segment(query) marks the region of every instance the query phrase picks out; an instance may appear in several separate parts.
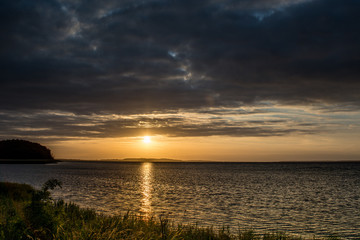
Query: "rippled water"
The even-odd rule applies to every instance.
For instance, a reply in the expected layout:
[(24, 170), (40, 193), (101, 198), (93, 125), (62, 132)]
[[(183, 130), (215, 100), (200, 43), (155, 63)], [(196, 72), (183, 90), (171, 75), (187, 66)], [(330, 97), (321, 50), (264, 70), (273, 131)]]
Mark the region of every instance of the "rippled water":
[(155, 216), (166, 215), (175, 222), (190, 223), (197, 223), (202, 226), (211, 225), (217, 227), (225, 225), (235, 229), (252, 228), (261, 231), (279, 230), (306, 236), (323, 236), (332, 233), (348, 238), (360, 238), (360, 164), (354, 163), (215, 163), (116, 163), (86, 162), (63, 162), (55, 165), (0, 165), (0, 181), (8, 181), (28, 183), (39, 188), (48, 178), (57, 178), (63, 182), (63, 189), (55, 191), (54, 195), (86, 207), (90, 207), (107, 214), (124, 213), (129, 210), (147, 216)]

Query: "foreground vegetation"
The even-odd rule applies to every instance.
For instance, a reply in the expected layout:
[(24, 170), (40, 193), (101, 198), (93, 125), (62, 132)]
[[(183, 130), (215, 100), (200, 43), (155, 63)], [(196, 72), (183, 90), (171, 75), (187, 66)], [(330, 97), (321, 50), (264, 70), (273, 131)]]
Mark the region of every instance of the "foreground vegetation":
[(170, 224), (168, 220), (162, 218), (155, 220), (154, 218), (145, 220), (133, 215), (127, 214), (123, 216), (116, 216), (112, 217), (98, 214), (93, 210), (85, 209), (80, 208), (75, 204), (52, 200), (49, 191), (61, 185), (59, 181), (53, 179), (46, 182), (43, 186), (41, 190), (36, 190), (30, 186), (25, 184), (7, 183), (0, 183), (0, 239), (12, 240), (31, 239), (103, 239), (215, 239), (258, 239), (271, 240), (280, 239), (284, 240), (289, 239), (301, 239), (301, 238), (281, 233), (255, 234), (253, 230), (245, 231), (240, 231), (236, 234), (231, 234), (229, 229), (225, 228), (218, 230), (211, 228), (203, 228), (191, 225), (178, 225)]

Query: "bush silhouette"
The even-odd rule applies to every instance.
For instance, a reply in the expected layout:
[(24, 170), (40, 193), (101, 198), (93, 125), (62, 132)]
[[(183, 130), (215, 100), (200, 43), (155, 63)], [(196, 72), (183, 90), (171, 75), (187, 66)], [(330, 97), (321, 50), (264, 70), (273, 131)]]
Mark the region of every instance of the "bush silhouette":
[(50, 149), (37, 143), (32, 142), (24, 140), (2, 140), (4, 141), (0, 141), (0, 159), (54, 159), (51, 153)]
[(37, 239), (51, 239), (52, 233), (55, 232), (57, 223), (56, 218), (53, 211), (51, 207), (53, 203), (50, 194), (49, 189), (52, 190), (56, 187), (61, 187), (61, 182), (56, 179), (51, 179), (44, 183), (44, 184), (40, 191), (33, 191), (32, 195), (31, 202), (25, 209), (25, 218), (28, 225), (34, 234)]

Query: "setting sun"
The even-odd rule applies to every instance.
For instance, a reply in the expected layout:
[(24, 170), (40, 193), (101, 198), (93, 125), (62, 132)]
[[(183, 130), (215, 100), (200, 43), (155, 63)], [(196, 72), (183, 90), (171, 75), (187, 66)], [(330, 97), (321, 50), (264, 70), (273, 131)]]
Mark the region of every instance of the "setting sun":
[(150, 143), (151, 142), (151, 138), (148, 136), (144, 136), (143, 141), (145, 143)]

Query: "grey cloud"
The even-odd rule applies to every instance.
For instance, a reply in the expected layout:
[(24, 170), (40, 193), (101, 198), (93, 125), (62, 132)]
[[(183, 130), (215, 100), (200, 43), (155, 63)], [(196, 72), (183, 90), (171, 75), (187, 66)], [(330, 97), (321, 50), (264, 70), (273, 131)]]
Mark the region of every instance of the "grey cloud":
[[(220, 107), (258, 106), (266, 100), (289, 105), (309, 105), (337, 109), (342, 106), (349, 111), (357, 111), (360, 104), (359, 64), (360, 46), (359, 16), (360, 4), (356, 0), (270, 1), (192, 1), (188, 0), (176, 1), (25, 1), (15, 0), (0, 2), (0, 29), (2, 37), (0, 41), (0, 110), (24, 112), (53, 110), (73, 112), (77, 115), (90, 116), (94, 114), (124, 114), (189, 111), (221, 116)], [(184, 124), (175, 127), (159, 128), (158, 132), (172, 131), (176, 135), (201, 135), (207, 130), (212, 134), (267, 135), (260, 122), (260, 128), (226, 127), (222, 130), (199, 126), (197, 130)], [(63, 131), (72, 136), (101, 135), (108, 131), (103, 126), (87, 128), (68, 124), (63, 118), (57, 126), (37, 118), (32, 122), (23, 121), (23, 126), (41, 128), (50, 124), (53, 134), (59, 134)], [(10, 124), (7, 115), (3, 115), (1, 124)], [(237, 115), (259, 113), (255, 112), (232, 112)], [(132, 131), (118, 127), (128, 135)], [(276, 134), (283, 134), (294, 131), (289, 129)], [(20, 120), (18, 126), (14, 123), (13, 130), (22, 126)], [(269, 129), (269, 134), (279, 130)], [(213, 106), (217, 111), (210, 111)]]
[(192, 117), (184, 117), (180, 115), (176, 117), (146, 117), (140, 116), (126, 117), (107, 115), (84, 115), (62, 114), (53, 114), (44, 112), (23, 114), (14, 112), (4, 112), (0, 114), (0, 137), (12, 136), (26, 138), (34, 136), (43, 137), (50, 139), (63, 137), (76, 139), (83, 138), (131, 137), (147, 134), (156, 135), (161, 135), (174, 137), (205, 136), (235, 136), (239, 137), (260, 136), (281, 136), (291, 134), (311, 134), (322, 130), (319, 125), (310, 124), (306, 125), (296, 124), (292, 121), (288, 120), (268, 119), (270, 120), (235, 120), (229, 121), (225, 118), (218, 117), (211, 120), (211, 122), (205, 121)]
[[(38, 109), (59, 109), (79, 112), (120, 111), (148, 112), (171, 109), (216, 106), (235, 106), (242, 103), (249, 104), (264, 100), (273, 100), (292, 104), (320, 102), (359, 104), (358, 64), (359, 44), (358, 17), (359, 3), (352, 1), (328, 1), (318, 0), (297, 5), (289, 5), (285, 10), (276, 12), (262, 21), (253, 16), (252, 10), (242, 5), (248, 5), (249, 1), (240, 1), (237, 8), (223, 8), (212, 1), (154, 1), (117, 3), (109, 0), (104, 3), (79, 1), (72, 13), (61, 10), (63, 6), (55, 2), (40, 1), (28, 5), (20, 1), (16, 4), (3, 4), (3, 11), (7, 12), (2, 21), (3, 25), (10, 25), (2, 30), (9, 40), (2, 40), (2, 45), (7, 45), (0, 58), (2, 65), (2, 96), (0, 108), (17, 109), (31, 108)], [(82, 24), (81, 36), (66, 36), (73, 24), (74, 14)], [(100, 10), (111, 12), (106, 18), (95, 18)], [(285, 1), (271, 1), (272, 5), (287, 5)], [(265, 6), (262, 1), (251, 1), (254, 5)], [(177, 51), (177, 58), (170, 56), (168, 51)], [(22, 97), (32, 100), (27, 103), (21, 101)], [(68, 9), (75, 7), (68, 2)]]

